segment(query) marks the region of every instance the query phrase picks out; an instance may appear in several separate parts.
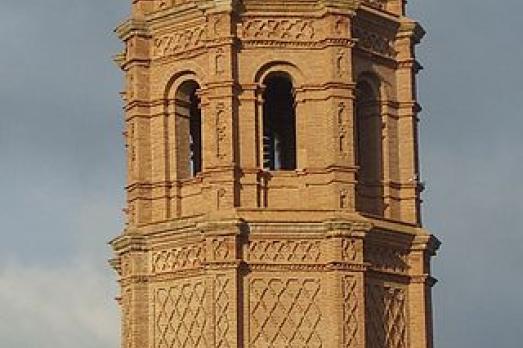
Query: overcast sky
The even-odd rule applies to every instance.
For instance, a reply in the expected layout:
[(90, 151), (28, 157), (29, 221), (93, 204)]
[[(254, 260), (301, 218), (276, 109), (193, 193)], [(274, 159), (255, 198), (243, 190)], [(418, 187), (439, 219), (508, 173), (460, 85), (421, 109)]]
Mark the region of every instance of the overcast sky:
[[(87, 348), (118, 347), (119, 318), (114, 297), (117, 293), (114, 275), (105, 262), (111, 256), (106, 242), (120, 232), (123, 201), (124, 167), (121, 105), (118, 94), (121, 87), (121, 75), (110, 59), (121, 47), (111, 30), (128, 12), (129, 0), (0, 0), (0, 288), (0, 348)], [(421, 152), (425, 185), (424, 223), (444, 244), (434, 264), (434, 275), (441, 280), (434, 289), (436, 347), (512, 348), (521, 346), (523, 326), (523, 199), (523, 112), (523, 22), (520, 15), (523, 8), (521, 0), (494, 2), (483, 0), (410, 0), (410, 15), (422, 22), (428, 33), (418, 51), (418, 56), (424, 67), (419, 80), (420, 101), (424, 108), (421, 118)]]

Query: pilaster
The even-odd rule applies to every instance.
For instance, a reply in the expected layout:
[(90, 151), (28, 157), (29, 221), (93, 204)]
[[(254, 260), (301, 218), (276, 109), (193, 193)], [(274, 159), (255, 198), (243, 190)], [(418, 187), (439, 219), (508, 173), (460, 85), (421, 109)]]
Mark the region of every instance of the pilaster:
[(420, 206), (420, 185), (418, 151), (418, 119), (417, 114), (421, 110), (416, 100), (415, 83), (415, 75), (418, 70), (419, 66), (414, 57), (414, 47), (421, 39), (424, 33), (423, 29), (416, 23), (408, 20), (401, 22), (396, 42), (396, 49), (398, 52), (398, 67), (396, 71), (397, 97), (399, 106), (398, 109), (398, 133), (401, 140), (399, 143), (399, 176), (402, 184), (401, 197), (401, 218), (405, 221), (413, 223), (421, 223)]
[(414, 239), (411, 253), (409, 259), (411, 277), (411, 281), (409, 287), (409, 297), (416, 300), (410, 302), (409, 313), (409, 317), (412, 326), (411, 331), (411, 341), (416, 347), (431, 348), (433, 347), (432, 299), (431, 298), (432, 288), (437, 281), (431, 276), (430, 263), (430, 258), (435, 255), (436, 250), (439, 248), (440, 242), (435, 238), (427, 234), (418, 236)]

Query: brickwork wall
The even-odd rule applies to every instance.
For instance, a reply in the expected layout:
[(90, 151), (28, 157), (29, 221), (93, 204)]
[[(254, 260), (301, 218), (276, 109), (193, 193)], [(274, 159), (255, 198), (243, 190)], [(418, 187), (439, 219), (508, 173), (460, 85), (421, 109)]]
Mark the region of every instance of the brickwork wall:
[[(112, 264), (121, 278), (122, 348), (203, 347), (277, 347), (432, 348), (430, 259), (439, 243), (421, 227), (417, 132), (417, 105), (414, 81), (419, 67), (412, 49), (424, 34), (420, 26), (404, 16), (404, 2), (399, 0), (331, 1), (258, 1), (228, 2), (177, 0), (134, 0), (131, 17), (116, 29), (126, 48), (115, 59), (125, 73), (124, 107), (128, 173), (127, 225), (123, 234), (112, 242), (116, 254)], [(268, 171), (263, 169), (263, 100), (266, 77), (283, 73), (292, 80), (296, 119), (296, 170)], [(187, 84), (197, 85), (202, 117), (202, 173), (190, 176)], [(358, 133), (357, 84), (366, 82), (373, 90), (372, 109), (363, 119), (373, 135)], [(372, 176), (358, 167), (359, 157), (375, 166)], [(361, 137), (364, 148), (357, 150), (357, 138)]]

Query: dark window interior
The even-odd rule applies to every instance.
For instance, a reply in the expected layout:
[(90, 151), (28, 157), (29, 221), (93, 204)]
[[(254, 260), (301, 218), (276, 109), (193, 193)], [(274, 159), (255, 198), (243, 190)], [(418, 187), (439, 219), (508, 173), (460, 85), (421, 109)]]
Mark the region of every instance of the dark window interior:
[(289, 77), (278, 75), (268, 77), (265, 81), (265, 86), (263, 114), (263, 163), (264, 169), (271, 170), (291, 170), (296, 169), (296, 129), (294, 97), (292, 84)]
[(191, 176), (194, 176), (202, 171), (202, 131), (201, 116), (200, 101), (196, 93), (197, 89), (195, 87), (190, 95), (190, 155), (190, 166)]
[(357, 175), (357, 185), (356, 208), (359, 211), (375, 215), (383, 215), (383, 209), (382, 163), (382, 123), (378, 98), (378, 94), (369, 83), (362, 81), (357, 84), (356, 95), (355, 141), (356, 151), (356, 163), (359, 168)]

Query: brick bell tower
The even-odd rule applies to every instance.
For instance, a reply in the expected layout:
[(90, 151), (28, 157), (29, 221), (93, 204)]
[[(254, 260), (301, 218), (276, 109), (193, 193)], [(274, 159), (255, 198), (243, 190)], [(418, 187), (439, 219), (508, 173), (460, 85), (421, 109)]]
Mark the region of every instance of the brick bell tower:
[(117, 271), (121, 287), (122, 341), (123, 348), (258, 348), (332, 348), (432, 348), (432, 329), (430, 260), (440, 243), (421, 227), (417, 128), (416, 73), (420, 69), (413, 52), (424, 32), (418, 24), (405, 16), (405, 0), (133, 0), (131, 17), (116, 29), (126, 48), (115, 59), (125, 74), (125, 135), (128, 159), (127, 208), (128, 223), (122, 235), (111, 242), (116, 257), (110, 262)]

